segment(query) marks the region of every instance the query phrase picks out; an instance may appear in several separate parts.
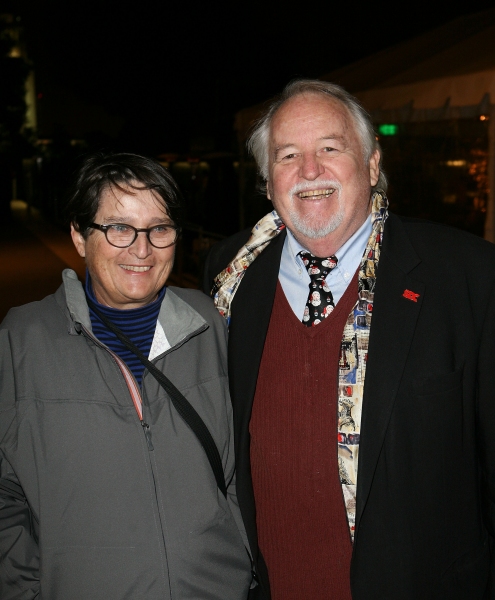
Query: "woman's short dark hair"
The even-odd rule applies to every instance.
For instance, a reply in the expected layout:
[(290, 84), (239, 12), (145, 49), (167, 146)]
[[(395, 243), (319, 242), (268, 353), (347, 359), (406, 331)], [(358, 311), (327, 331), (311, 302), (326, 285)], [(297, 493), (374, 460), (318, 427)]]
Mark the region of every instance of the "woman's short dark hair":
[(182, 196), (175, 181), (165, 168), (157, 160), (130, 153), (106, 153), (98, 152), (85, 157), (73, 175), (67, 198), (66, 211), (67, 219), (85, 238), (89, 232), (88, 227), (94, 220), (99, 207), (100, 200), (103, 192), (109, 189), (116, 189), (128, 193), (134, 190), (151, 190), (158, 199), (163, 201), (164, 210), (176, 226), (181, 227), (183, 204)]

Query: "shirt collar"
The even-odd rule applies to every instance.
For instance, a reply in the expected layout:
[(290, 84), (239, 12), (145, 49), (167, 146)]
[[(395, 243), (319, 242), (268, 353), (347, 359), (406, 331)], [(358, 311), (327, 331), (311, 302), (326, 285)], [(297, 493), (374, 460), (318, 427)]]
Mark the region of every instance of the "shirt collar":
[[(337, 269), (344, 271), (350, 271), (354, 272), (357, 267), (355, 263), (359, 264), (365, 249), (368, 240), (372, 230), (371, 215), (369, 215), (361, 226), (335, 253), (338, 259)], [(309, 251), (303, 246), (299, 242), (294, 236), (291, 231), (287, 227), (287, 247), (289, 254), (297, 269), (304, 266), (298, 252)]]

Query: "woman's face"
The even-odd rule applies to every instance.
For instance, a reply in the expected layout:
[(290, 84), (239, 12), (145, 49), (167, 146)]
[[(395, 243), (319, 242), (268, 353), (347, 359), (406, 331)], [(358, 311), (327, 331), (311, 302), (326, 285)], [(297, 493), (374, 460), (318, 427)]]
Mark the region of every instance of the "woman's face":
[[(85, 259), (92, 281), (94, 293), (99, 302), (114, 308), (125, 309), (137, 308), (152, 302), (169, 277), (174, 261), (175, 245), (162, 249), (153, 247), (149, 242), (145, 233), (139, 233), (133, 244), (126, 248), (117, 248), (108, 243), (103, 232), (92, 228), (86, 239), (71, 226), (72, 238), (78, 252)], [(130, 193), (110, 188), (102, 194), (94, 222), (101, 225), (113, 223), (124, 223), (139, 228), (148, 228), (162, 224), (171, 224), (171, 220), (166, 213), (162, 201), (154, 196), (150, 190), (134, 190)]]

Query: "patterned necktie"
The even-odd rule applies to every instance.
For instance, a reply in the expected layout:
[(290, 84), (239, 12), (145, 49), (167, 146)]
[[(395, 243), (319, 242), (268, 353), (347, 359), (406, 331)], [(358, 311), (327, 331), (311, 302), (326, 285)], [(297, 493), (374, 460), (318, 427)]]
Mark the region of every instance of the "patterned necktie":
[(328, 258), (319, 258), (312, 255), (311, 253), (302, 251), (300, 254), (311, 279), (309, 286), (309, 294), (304, 311), (302, 322), (308, 327), (317, 325), (324, 319), (328, 317), (335, 307), (332, 294), (325, 281), (326, 277), (329, 273), (337, 264), (338, 260), (335, 255)]

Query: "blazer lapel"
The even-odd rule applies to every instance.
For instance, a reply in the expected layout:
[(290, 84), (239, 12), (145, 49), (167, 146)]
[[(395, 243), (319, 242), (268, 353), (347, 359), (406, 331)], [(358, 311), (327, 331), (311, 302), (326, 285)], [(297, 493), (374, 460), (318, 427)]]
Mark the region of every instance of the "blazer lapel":
[[(232, 305), (232, 315), (229, 332), (229, 368), (232, 396), (235, 400), (234, 415), (237, 433), (241, 435), (242, 424), (249, 422), (261, 358), (274, 300), (278, 278), (281, 254), (286, 234), (284, 230), (278, 235), (247, 269), (234, 298)], [(247, 427), (245, 427), (243, 433), (247, 433)]]
[(363, 402), (357, 491), (356, 526), (356, 541), (357, 539), (360, 519), (369, 494), (375, 470), (412, 340), (425, 291), (425, 284), (410, 275), (410, 271), (420, 264), (420, 260), (411, 244), (400, 219), (391, 213), (385, 226), (383, 247), (378, 269), (369, 344)]

